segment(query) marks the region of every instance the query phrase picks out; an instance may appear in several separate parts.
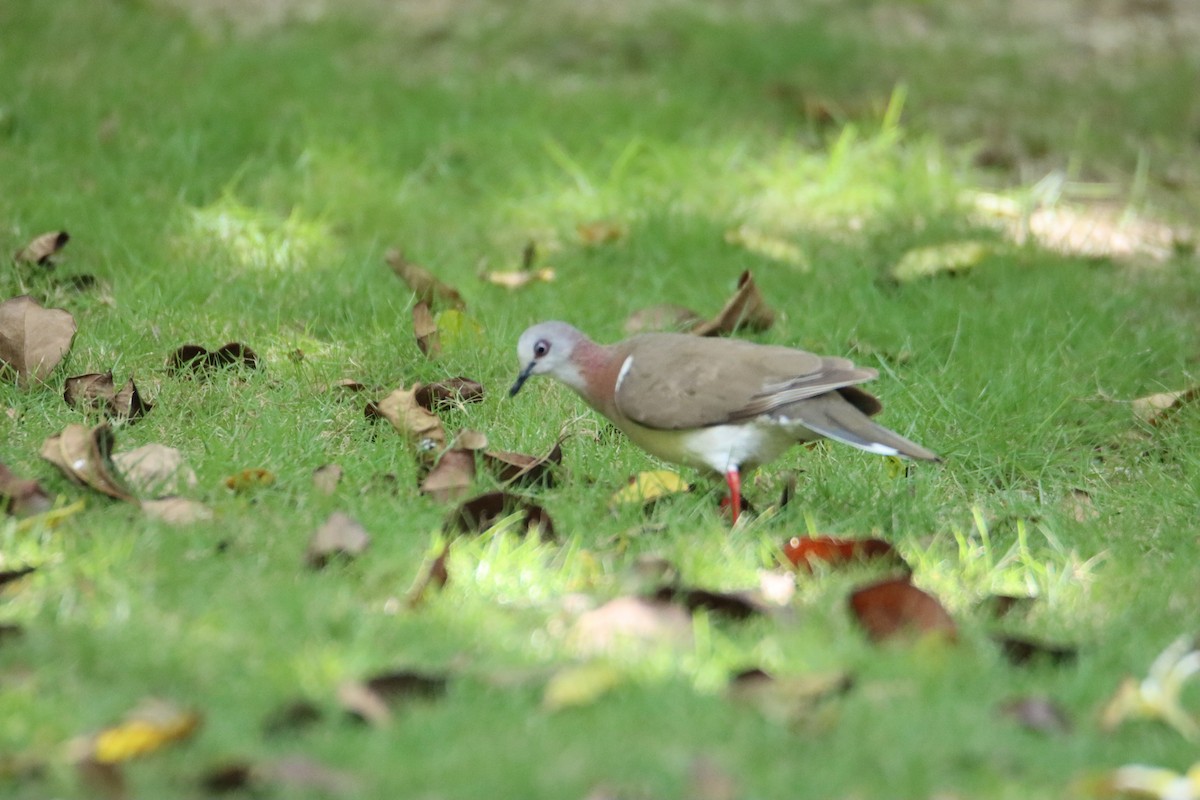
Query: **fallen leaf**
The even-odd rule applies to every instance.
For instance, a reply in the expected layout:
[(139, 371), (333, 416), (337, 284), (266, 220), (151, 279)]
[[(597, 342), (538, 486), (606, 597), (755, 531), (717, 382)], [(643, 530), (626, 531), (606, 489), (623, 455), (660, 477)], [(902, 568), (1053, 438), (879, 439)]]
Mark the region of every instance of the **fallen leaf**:
[(200, 778), (200, 786), (207, 794), (224, 794), (253, 788), (254, 774), (253, 766), (248, 762), (236, 761), (222, 764), (206, 771)]
[(445, 586), (449, 578), (447, 563), (451, 546), (451, 542), (446, 542), (438, 554), (423, 567), (417, 579), (407, 595), (406, 604), (408, 608), (418, 608), (424, 601), (425, 596), (431, 588), (440, 589)]
[(991, 638), (1000, 646), (1002, 654), (1011, 663), (1019, 666), (1037, 662), (1047, 662), (1054, 665), (1060, 665), (1074, 662), (1077, 656), (1077, 650), (1073, 647), (1052, 645), (1026, 638), (1004, 635), (996, 635)]
[(484, 277), (487, 282), (512, 290), (521, 288), (533, 283), (554, 281), (556, 277), (556, 271), (548, 266), (534, 270), (492, 271), (485, 273)]
[(252, 348), (237, 342), (230, 342), (210, 352), (201, 346), (193, 344), (182, 345), (167, 358), (167, 369), (177, 374), (188, 371), (201, 376), (212, 370), (230, 367), (242, 367), (252, 370), (258, 368), (259, 358)]
[(333, 769), (309, 758), (297, 755), (288, 757), (266, 764), (255, 771), (257, 775), (270, 782), (299, 790), (306, 796), (312, 791), (322, 795), (359, 795), (358, 781), (351, 773)]
[(691, 618), (687, 611), (677, 604), (636, 597), (618, 597), (600, 607), (580, 615), (570, 630), (569, 640), (574, 649), (585, 654), (601, 654), (628, 647), (651, 647), (668, 646), (683, 648), (690, 646), (693, 633)]
[(1080, 489), (1072, 489), (1064, 498), (1064, 504), (1077, 522), (1084, 523), (1092, 521), (1098, 518), (1099, 514), (1094, 505), (1090, 493)]
[(614, 494), (609, 502), (611, 506), (633, 505), (650, 506), (664, 497), (689, 491), (690, 487), (679, 474), (669, 470), (643, 471), (630, 478), (626, 486)]
[(194, 711), (182, 709), (174, 704), (160, 699), (147, 699), (142, 702), (119, 723), (73, 743), (71, 749), (77, 761), (91, 760), (98, 764), (117, 764), (152, 753), (164, 747), (190, 738), (200, 726), (201, 716)]
[(273, 485), (276, 479), (275, 473), (263, 468), (248, 468), (225, 478), (223, 482), (227, 488), (239, 494), (250, 492)]
[(436, 502), (448, 502), (459, 499), (470, 493), (474, 481), (476, 468), (475, 456), (473, 451), (462, 449), (449, 449), (443, 453), (421, 483), (419, 489), (420, 493), (430, 495)]
[(551, 518), (544, 509), (517, 496), (504, 492), (491, 492), (473, 498), (462, 503), (447, 519), (446, 527), (452, 531), (482, 533), (506, 517), (518, 513), (523, 513), (521, 531), (525, 534), (536, 530), (543, 541), (554, 541), (556, 537)]
[(197, 484), (196, 474), (184, 461), (183, 455), (178, 449), (155, 443), (112, 455), (112, 463), (128, 487), (139, 494), (152, 497), (172, 495), (194, 488)]
[(849, 598), (851, 610), (872, 641), (879, 642), (904, 634), (939, 634), (951, 641), (956, 640), (956, 626), (949, 614), (934, 597), (912, 585), (907, 577), (886, 580), (857, 590)]
[(755, 254), (796, 267), (805, 272), (812, 268), (803, 252), (796, 244), (780, 237), (767, 234), (744, 225), (726, 232), (724, 238), (727, 243), (742, 247)]
[(330, 390), (346, 393), (353, 393), (365, 391), (367, 387), (365, 383), (352, 379), (344, 378), (336, 381), (329, 385)]
[(554, 468), (561, 466), (563, 456), (560, 439), (545, 456), (537, 457), (506, 451), (486, 451), (483, 455), (484, 464), (502, 484), (517, 486), (539, 486), (550, 487), (554, 485)]
[(822, 711), (833, 700), (846, 694), (855, 684), (852, 674), (840, 671), (824, 672), (777, 678), (760, 669), (754, 668), (740, 672), (731, 679), (728, 692), (731, 700), (756, 709), (767, 718), (788, 725), (821, 723), (819, 717)]
[(316, 468), (313, 473), (313, 481), (314, 487), (319, 493), (327, 496), (335, 493), (343, 475), (343, 470), (339, 465), (331, 463)]
[(456, 434), (450, 445), (451, 449), (473, 451), (483, 451), (488, 445), (488, 439), (487, 435), (481, 432), (470, 429), (463, 429)]
[(599, 662), (585, 664), (565, 667), (556, 672), (547, 683), (543, 692), (542, 703), (543, 709), (553, 712), (568, 708), (590, 705), (620, 684), (622, 674), (610, 664)]
[(320, 721), (323, 715), (320, 709), (310, 701), (303, 699), (299, 699), (287, 703), (269, 713), (263, 720), (262, 726), (263, 734), (269, 737), (278, 736), (299, 731)]
[(111, 460), (111, 453), (114, 442), (113, 431), (106, 423), (91, 429), (79, 424), (70, 424), (59, 434), (45, 439), (39, 455), (56, 466), (73, 482), (86, 486), (116, 499), (132, 502), (136, 502), (133, 496), (116, 476)]
[(423, 449), (445, 445), (445, 432), (440, 419), (421, 406), (415, 399), (415, 391), (401, 387), (392, 392), (377, 404), (379, 414), (389, 421), (396, 430), (415, 442)]
[(1183, 406), (1194, 402), (1200, 398), (1200, 385), (1182, 390), (1154, 394), (1133, 400), (1132, 406), (1134, 415), (1143, 422), (1155, 426), (1161, 425)]
[(719, 592), (702, 589), (692, 589), (675, 586), (662, 586), (652, 594), (653, 600), (680, 604), (690, 612), (702, 610), (734, 620), (742, 620), (757, 614), (761, 614), (763, 609), (751, 599), (740, 594)]
[(1170, 769), (1139, 764), (1124, 765), (1104, 775), (1084, 788), (1090, 796), (1102, 798), (1124, 798), (1131, 800), (1200, 800), (1200, 761), (1190, 767), (1187, 773), (1182, 774)]
[(681, 332), (691, 329), (702, 323), (703, 319), (699, 314), (685, 307), (672, 304), (662, 304), (638, 310), (629, 316), (625, 322), (624, 329), (627, 334), (634, 335), (641, 333), (662, 331)]
[(347, 682), (338, 688), (338, 701), (347, 712), (361, 720), (377, 725), (385, 724), (391, 719), (393, 711), (403, 702), (413, 699), (435, 699), (444, 695), (448, 686), (449, 678), (443, 674), (433, 674), (407, 670), (399, 670), (374, 676), (363, 682)]
[(115, 387), (112, 372), (87, 374), (68, 378), (65, 384), (64, 399), (68, 406), (75, 408), (99, 410), (116, 419), (126, 419), (133, 422), (141, 418), (152, 409), (153, 405), (142, 398), (131, 377), (119, 390)]
[(73, 316), (64, 309), (44, 308), (31, 296), (23, 295), (0, 303), (0, 366), (6, 364), (16, 372), (20, 385), (28, 387), (32, 382), (44, 382), (70, 349), (77, 329)]
[(33, 239), (23, 248), (16, 253), (14, 257), (15, 262), (43, 265), (52, 265), (51, 257), (60, 251), (70, 240), (69, 234), (65, 231), (56, 231), (39, 235)]
[(890, 277), (897, 282), (905, 283), (942, 274), (958, 274), (976, 265), (992, 252), (992, 248), (986, 243), (978, 241), (964, 241), (911, 249), (905, 253), (889, 272)]
[(470, 403), (482, 402), (484, 398), (484, 388), (479, 382), (463, 377), (455, 377), (427, 384), (418, 384), (414, 386), (413, 392), (416, 403), (427, 411), (434, 412), (442, 409), (458, 407)]
[(753, 280), (749, 270), (741, 274), (734, 294), (722, 309), (713, 319), (698, 324), (691, 329), (690, 333), (700, 336), (710, 336), (731, 334), (739, 330), (762, 331), (769, 329), (774, 323), (775, 313), (770, 309)]
[(0, 462), (0, 508), (4, 513), (23, 517), (45, 512), (53, 508), (53, 497), (35, 480), (18, 478), (4, 463)]
[(36, 571), (38, 567), (29, 565), (14, 569), (0, 570), (0, 587), (4, 586)]
[(1056, 702), (1046, 696), (1030, 696), (1017, 698), (1006, 702), (1000, 706), (999, 710), (1002, 715), (1013, 719), (1026, 729), (1047, 734), (1062, 734), (1069, 733), (1071, 729), (1070, 721), (1066, 714)]
[(433, 359), (441, 353), (441, 345), (436, 324), (427, 302), (419, 301), (412, 307), (412, 318), (414, 334), (418, 348), (422, 354)]
[(811, 573), (817, 564), (834, 566), (853, 561), (882, 560), (896, 564), (905, 565), (904, 561), (888, 542), (878, 539), (851, 539), (832, 537), (805, 537), (792, 537), (784, 546), (784, 553), (788, 560), (797, 568)]
[(147, 517), (173, 525), (184, 525), (213, 519), (213, 512), (201, 502), (180, 497), (163, 497), (163, 498), (141, 501), (141, 508)]
[(624, 226), (616, 222), (605, 220), (598, 220), (590, 222), (577, 224), (576, 230), (579, 240), (584, 246), (592, 246), (615, 243), (625, 237), (627, 232)]
[(351, 559), (363, 553), (370, 542), (370, 537), (365, 528), (355, 520), (342, 512), (334, 512), (317, 530), (310, 540), (306, 555), (307, 564), (313, 569), (321, 569), (335, 558)]
[(1157, 656), (1149, 669), (1147, 677), (1140, 681), (1132, 677), (1126, 677), (1101, 712), (1101, 728), (1106, 731), (1112, 731), (1129, 719), (1148, 719), (1161, 721), (1172, 727), (1190, 742), (1200, 738), (1200, 730), (1192, 716), (1183, 709), (1181, 701), (1185, 683), (1200, 670), (1200, 650), (1194, 637), (1181, 635)]
[(465, 308), (465, 303), (460, 293), (453, 288), (443, 283), (425, 268), (407, 260), (400, 249), (391, 249), (385, 255), (385, 260), (396, 275), (402, 279), (416, 296), (416, 301), (425, 303), (432, 307), (447, 307), (461, 310)]

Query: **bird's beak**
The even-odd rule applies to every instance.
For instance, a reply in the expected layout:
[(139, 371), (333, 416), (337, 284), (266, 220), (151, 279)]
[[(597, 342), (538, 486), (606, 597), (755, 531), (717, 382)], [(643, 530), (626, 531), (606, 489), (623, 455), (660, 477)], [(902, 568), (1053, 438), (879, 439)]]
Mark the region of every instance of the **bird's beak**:
[(510, 397), (515, 396), (520, 390), (526, 381), (530, 376), (537, 362), (530, 362), (520, 373), (517, 379), (511, 388), (509, 392)]

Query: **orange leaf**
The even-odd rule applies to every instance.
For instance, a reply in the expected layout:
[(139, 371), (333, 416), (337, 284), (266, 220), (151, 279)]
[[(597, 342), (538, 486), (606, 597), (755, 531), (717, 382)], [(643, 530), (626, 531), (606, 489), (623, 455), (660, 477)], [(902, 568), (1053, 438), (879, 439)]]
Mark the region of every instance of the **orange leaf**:
[(956, 640), (956, 626), (949, 614), (937, 599), (911, 584), (907, 577), (887, 580), (857, 590), (850, 596), (849, 603), (856, 618), (873, 641), (878, 642), (906, 633), (926, 634), (933, 633), (945, 635), (951, 641)]
[(784, 553), (791, 563), (799, 569), (812, 572), (816, 563), (834, 565), (856, 560), (886, 559), (903, 563), (902, 559), (890, 544), (880, 539), (847, 539), (832, 537), (793, 537), (784, 546)]

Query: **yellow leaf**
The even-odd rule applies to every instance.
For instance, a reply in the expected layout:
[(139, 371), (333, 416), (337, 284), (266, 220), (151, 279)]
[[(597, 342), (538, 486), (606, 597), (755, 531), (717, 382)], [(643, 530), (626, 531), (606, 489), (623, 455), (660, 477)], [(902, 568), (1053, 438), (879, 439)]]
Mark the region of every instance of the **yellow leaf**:
[(538, 282), (550, 282), (555, 280), (556, 274), (553, 268), (546, 267), (534, 270), (496, 271), (486, 273), (485, 278), (491, 283), (511, 290), (521, 288), (531, 283)]
[(620, 683), (621, 673), (611, 665), (599, 663), (591, 663), (566, 668), (555, 674), (546, 685), (543, 696), (543, 707), (549, 711), (556, 711), (564, 708), (590, 705)]
[(200, 725), (200, 716), (192, 711), (184, 711), (164, 701), (149, 701), (130, 714), (122, 723), (103, 730), (95, 736), (91, 756), (95, 762), (109, 764), (118, 763), (151, 753), (167, 745), (190, 737)]
[(987, 244), (979, 241), (963, 241), (934, 246), (909, 249), (891, 271), (891, 278), (902, 283), (935, 276), (939, 274), (963, 272), (977, 264), (990, 254), (991, 250)]
[(782, 238), (770, 235), (746, 226), (726, 231), (724, 238), (727, 243), (743, 247), (751, 252), (767, 258), (797, 267), (804, 271), (808, 271), (810, 265), (802, 250), (795, 244)]
[(474, 318), (459, 310), (449, 309), (438, 313), (434, 319), (439, 337), (444, 348), (451, 350), (457, 349), (463, 346), (473, 346), (482, 341), (484, 330), (483, 326)]
[(688, 491), (690, 487), (679, 474), (669, 470), (657, 470), (638, 473), (626, 486), (613, 495), (611, 501), (612, 505), (646, 504), (657, 500), (665, 496)]
[(275, 474), (268, 470), (261, 468), (250, 468), (228, 477), (223, 481), (226, 487), (238, 493), (242, 493), (269, 486), (275, 482), (276, 478)]

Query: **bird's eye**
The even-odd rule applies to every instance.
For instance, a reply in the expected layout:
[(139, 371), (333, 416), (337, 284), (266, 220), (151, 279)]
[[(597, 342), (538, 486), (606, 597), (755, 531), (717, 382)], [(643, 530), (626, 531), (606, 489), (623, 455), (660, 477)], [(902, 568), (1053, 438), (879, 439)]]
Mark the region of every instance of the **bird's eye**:
[(534, 357), (539, 359), (547, 355), (550, 350), (550, 343), (545, 340), (539, 340), (534, 344), (533, 353)]

